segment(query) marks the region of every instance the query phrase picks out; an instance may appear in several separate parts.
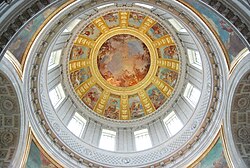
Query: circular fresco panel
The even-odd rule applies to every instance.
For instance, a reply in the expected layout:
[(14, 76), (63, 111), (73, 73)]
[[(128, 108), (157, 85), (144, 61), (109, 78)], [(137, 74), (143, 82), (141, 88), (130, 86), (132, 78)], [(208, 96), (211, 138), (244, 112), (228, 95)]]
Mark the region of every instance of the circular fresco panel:
[(125, 34), (120, 34), (112, 37), (105, 42), (101, 47), (98, 54), (98, 67), (101, 74), (105, 80), (109, 83), (114, 86), (121, 87), (127, 87), (135, 85), (139, 82), (145, 77), (149, 70), (150, 64), (150, 57), (149, 52), (146, 46), (142, 41), (135, 37), (131, 35)]

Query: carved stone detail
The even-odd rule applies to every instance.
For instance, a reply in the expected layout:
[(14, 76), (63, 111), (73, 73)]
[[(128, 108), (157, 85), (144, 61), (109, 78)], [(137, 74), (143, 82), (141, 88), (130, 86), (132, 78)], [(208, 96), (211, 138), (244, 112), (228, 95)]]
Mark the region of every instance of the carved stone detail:
[(11, 81), (0, 71), (0, 167), (8, 167), (8, 166), (12, 160), (12, 158), (17, 147), (20, 133), (20, 114), (19, 105), (16, 93)]
[(250, 79), (250, 72), (248, 72), (248, 73), (244, 75), (242, 79), (240, 81), (235, 91), (232, 103), (231, 122), (232, 132), (234, 140), (235, 145), (246, 164), (248, 166), (250, 166), (250, 91), (249, 87)]

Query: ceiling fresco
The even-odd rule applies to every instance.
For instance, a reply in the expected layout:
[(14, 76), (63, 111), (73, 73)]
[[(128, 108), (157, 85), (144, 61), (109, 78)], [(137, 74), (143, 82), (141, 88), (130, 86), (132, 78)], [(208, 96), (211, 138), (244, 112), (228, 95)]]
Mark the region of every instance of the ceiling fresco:
[(69, 79), (75, 92), (85, 105), (86, 105), (93, 111), (105, 117), (118, 120), (127, 120), (139, 118), (154, 112), (170, 98), (173, 93), (176, 86), (180, 70), (179, 54), (175, 43), (165, 27), (150, 17), (137, 12), (125, 11), (112, 12), (95, 19), (84, 27), (74, 41), (68, 60), (68, 64)]

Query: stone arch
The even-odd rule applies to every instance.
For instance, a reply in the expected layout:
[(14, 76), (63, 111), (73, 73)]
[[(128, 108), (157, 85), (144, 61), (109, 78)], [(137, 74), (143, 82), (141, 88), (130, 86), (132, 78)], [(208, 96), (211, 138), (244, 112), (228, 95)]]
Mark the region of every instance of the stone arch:
[(237, 86), (233, 97), (231, 113), (230, 122), (231, 124), (232, 134), (236, 149), (237, 149), (239, 154), (245, 162), (246, 166), (250, 167), (250, 71), (248, 71), (241, 79)]
[(0, 71), (0, 167), (8, 167), (11, 163), (17, 149), (19, 140), (20, 132), (21, 119), (19, 102), (18, 101), (17, 94), (13, 85), (11, 81), (4, 73), (5, 72)]

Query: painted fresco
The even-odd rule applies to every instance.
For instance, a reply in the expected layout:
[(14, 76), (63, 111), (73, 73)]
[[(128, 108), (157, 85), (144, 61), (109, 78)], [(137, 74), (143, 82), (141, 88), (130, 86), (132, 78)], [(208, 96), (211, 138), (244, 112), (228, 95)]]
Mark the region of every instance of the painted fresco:
[(224, 149), (223, 150), (222, 139), (221, 141), (220, 137), (214, 146), (209, 152), (195, 167), (196, 168), (229, 168), (229, 167), (225, 158)]
[(104, 116), (108, 118), (115, 119), (119, 119), (120, 105), (120, 97), (119, 97), (115, 95), (110, 95), (108, 102), (105, 109)]
[(155, 108), (156, 109), (157, 109), (164, 103), (166, 99), (165, 97), (158, 88), (153, 85), (150, 85), (146, 90), (147, 93), (149, 97)]
[(149, 29), (147, 33), (152, 40), (155, 40), (159, 38), (165, 36), (163, 35), (167, 35), (167, 33), (165, 29), (158, 23), (155, 24)]
[(85, 104), (93, 110), (102, 92), (102, 89), (97, 86), (93, 86), (84, 96), (82, 100), (86, 103)]
[(239, 53), (241, 51), (245, 48), (245, 45), (244, 44), (237, 34), (233, 29), (231, 25), (230, 25), (221, 17), (210, 9), (204, 5), (196, 1), (190, 0), (185, 0), (190, 4), (198, 11), (202, 14), (213, 27), (218, 34), (225, 47), (228, 52), (229, 58), (230, 63), (234, 62), (233, 61)]
[(178, 54), (177, 53), (177, 49), (175, 45), (171, 45), (173, 46), (164, 46), (159, 48), (158, 50), (159, 56), (160, 58), (171, 59), (179, 60)]
[(81, 59), (88, 58), (88, 56), (90, 53), (90, 49), (86, 47), (82, 46), (73, 46), (71, 52), (70, 56), (70, 60), (71, 60)]
[(107, 24), (109, 28), (111, 28), (119, 26), (119, 24), (118, 13), (109, 13), (105, 15), (104, 14), (103, 18), (106, 23)]
[[(16, 58), (21, 64), (23, 54), (24, 54), (29, 42), (35, 33), (38, 29), (44, 22), (48, 17), (50, 15), (55, 11), (58, 6), (54, 6), (49, 8), (39, 15), (34, 19), (28, 22), (28, 23), (14, 39), (10, 45), (8, 49)], [(60, 4), (59, 4), (57, 5), (62, 5)]]
[(92, 23), (90, 24), (86, 27), (85, 27), (81, 33), (83, 35), (91, 39), (95, 40), (99, 37), (101, 33), (99, 29)]
[(75, 71), (70, 74), (70, 79), (72, 84), (74, 88), (78, 86), (82, 83), (84, 82), (91, 77), (91, 73), (89, 68), (83, 68), (80, 70)]
[(26, 168), (57, 168), (57, 166), (52, 163), (39, 149), (33, 141), (31, 141), (31, 144), (29, 153), (28, 158), (26, 164)]
[(158, 77), (167, 83), (171, 86), (174, 87), (177, 81), (178, 77), (178, 73), (173, 71), (166, 68), (161, 68), (163, 67), (159, 68)]
[(134, 119), (139, 118), (144, 116), (144, 110), (139, 97), (138, 95), (132, 95), (134, 96), (129, 96), (129, 106), (131, 114), (131, 119)]
[(150, 65), (150, 55), (148, 50), (145, 44), (137, 38), (131, 35), (123, 34), (117, 35), (112, 37), (103, 44), (99, 51), (98, 56), (98, 67), (101, 74), (105, 80), (109, 83), (114, 86), (123, 87), (127, 87), (132, 86), (136, 84), (142, 80), (146, 75), (149, 69)]
[(139, 13), (131, 12), (130, 11), (129, 20), (129, 25), (130, 27), (139, 28), (143, 21), (145, 17), (145, 15)]
[[(171, 42), (171, 46), (160, 46), (151, 51), (148, 46), (154, 45), (154, 41), (162, 39), (168, 33), (162, 26), (150, 17), (139, 13), (127, 10), (107, 12), (104, 16), (99, 15), (95, 20), (85, 25), (84, 30), (74, 40), (85, 37), (87, 43), (95, 41), (92, 47), (83, 46), (79, 43), (72, 44), (73, 46), (68, 64), (69, 74), (68, 74), (75, 91), (77, 92), (79, 88), (88, 82), (94, 81), (93, 86), (85, 88), (84, 95), (78, 95), (82, 102), (90, 108), (90, 110), (99, 114), (106, 118), (118, 120), (129, 120), (138, 119), (152, 113), (162, 105), (169, 97), (177, 82), (179, 69), (175, 67), (179, 64), (179, 54), (175, 44)], [(102, 23), (109, 27), (109, 31), (102, 31), (100, 32), (96, 23), (97, 20), (102, 20)], [(168, 93), (161, 91), (161, 83), (173, 87)], [(140, 31), (140, 25), (144, 30), (144, 23), (149, 25), (148, 29), (144, 31)], [(129, 21), (120, 24), (121, 16), (124, 20)], [(92, 48), (97, 49), (90, 58), (92, 52)], [(149, 56), (152, 52), (157, 52), (157, 55)], [(124, 27), (128, 26), (128, 31), (125, 31)], [(160, 83), (155, 80), (156, 78), (160, 80)], [(143, 102), (141, 98), (147, 98)], [(177, 72), (170, 69), (175, 68)], [(154, 65), (151, 63), (154, 59)], [(150, 24), (150, 20), (154, 22)], [(85, 68), (78, 70), (81, 67)], [(144, 94), (139, 96), (139, 93)], [(147, 113), (145, 110), (147, 107)], [(151, 41), (149, 36), (151, 36)], [(146, 44), (146, 39), (148, 39)], [(121, 104), (123, 102), (126, 104)]]

